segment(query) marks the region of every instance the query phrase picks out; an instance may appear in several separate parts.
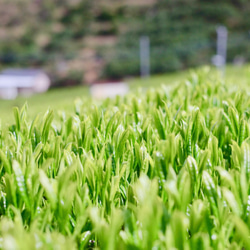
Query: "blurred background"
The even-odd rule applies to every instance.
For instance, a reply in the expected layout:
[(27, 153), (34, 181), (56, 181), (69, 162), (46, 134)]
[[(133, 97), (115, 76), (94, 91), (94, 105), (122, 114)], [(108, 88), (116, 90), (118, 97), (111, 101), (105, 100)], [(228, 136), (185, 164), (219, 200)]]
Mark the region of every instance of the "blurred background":
[(227, 41), (227, 62), (240, 65), (250, 61), (250, 1), (246, 0), (10, 0), (0, 0), (0, 70), (8, 68), (38, 68), (44, 70), (50, 77), (52, 87), (78, 85), (106, 81), (116, 81), (126, 78), (140, 75), (140, 39), (144, 36), (144, 46), (149, 47), (150, 61), (150, 74), (158, 74), (191, 68), (211, 63), (212, 56), (216, 54), (217, 33), (215, 28), (223, 24), (227, 29), (228, 34)]

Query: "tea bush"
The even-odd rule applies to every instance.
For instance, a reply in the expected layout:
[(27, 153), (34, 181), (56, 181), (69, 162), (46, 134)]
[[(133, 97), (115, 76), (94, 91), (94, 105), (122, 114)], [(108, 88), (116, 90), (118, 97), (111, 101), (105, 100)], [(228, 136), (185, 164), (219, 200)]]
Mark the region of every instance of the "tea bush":
[(15, 124), (7, 128), (2, 127), (0, 141), (0, 211), (1, 215), (0, 228), (0, 249), (205, 249), (249, 249), (250, 220), (249, 213), (250, 195), (250, 147), (249, 143), (250, 129), (250, 101), (246, 91), (237, 92), (228, 90), (227, 85), (203, 72), (191, 75), (184, 83), (172, 88), (163, 87), (112, 99), (107, 99), (100, 103), (88, 103), (78, 99), (74, 103), (74, 113), (69, 115), (48, 110), (43, 117), (37, 116), (31, 121), (27, 117), (27, 104), (21, 110), (14, 108)]

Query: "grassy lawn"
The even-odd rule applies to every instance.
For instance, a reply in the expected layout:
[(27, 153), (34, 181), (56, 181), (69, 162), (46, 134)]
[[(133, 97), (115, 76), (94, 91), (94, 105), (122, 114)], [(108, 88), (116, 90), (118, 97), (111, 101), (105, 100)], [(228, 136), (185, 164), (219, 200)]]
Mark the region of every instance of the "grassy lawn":
[(34, 117), (38, 113), (42, 112), (43, 114), (48, 108), (55, 109), (63, 109), (67, 111), (73, 110), (73, 106), (72, 104), (76, 98), (80, 98), (89, 97), (89, 89), (85, 86), (78, 86), (78, 87), (55, 89), (50, 89), (47, 93), (39, 94), (28, 97), (19, 97), (14, 100), (0, 100), (0, 118), (2, 119), (2, 123), (6, 122), (11, 124), (14, 120), (12, 112), (12, 108), (15, 106), (21, 108), (27, 101), (28, 105), (28, 113), (29, 117)]
[[(43, 113), (49, 108), (56, 110), (73, 111), (73, 103), (76, 98), (89, 98), (90, 96), (89, 90), (87, 86), (78, 86), (76, 87), (56, 89), (51, 89), (46, 93), (35, 95), (28, 97), (19, 97), (14, 100), (0, 100), (0, 119), (2, 120), (2, 124), (6, 123), (9, 124), (13, 122), (14, 120), (12, 112), (12, 108), (15, 106), (21, 108), (26, 101), (28, 104), (28, 114), (30, 118), (34, 117), (38, 113), (42, 112)], [(129, 83), (130, 90), (134, 90), (138, 88), (147, 88), (160, 86), (162, 84), (172, 85), (178, 83), (187, 79), (192, 71), (188, 70), (184, 71), (152, 76), (148, 78), (140, 79), (142, 78), (134, 78), (126, 79), (124, 80)], [(238, 67), (228, 66), (226, 70), (226, 82), (231, 85), (233, 89), (240, 88), (245, 88), (250, 86), (250, 65), (247, 65), (243, 67)], [(215, 74), (215, 69), (211, 69), (211, 74)]]

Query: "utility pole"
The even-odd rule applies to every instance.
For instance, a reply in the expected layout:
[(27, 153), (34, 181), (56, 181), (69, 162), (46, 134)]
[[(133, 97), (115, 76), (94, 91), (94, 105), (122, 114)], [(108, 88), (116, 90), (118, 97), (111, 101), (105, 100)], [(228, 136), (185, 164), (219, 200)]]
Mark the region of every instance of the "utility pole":
[(216, 30), (217, 34), (217, 53), (212, 59), (212, 63), (220, 70), (222, 78), (223, 77), (225, 76), (225, 70), (227, 51), (227, 46), (228, 32), (226, 27), (224, 26), (218, 26)]
[(140, 71), (141, 77), (149, 77), (150, 75), (150, 44), (149, 37), (147, 36), (142, 36), (140, 39)]

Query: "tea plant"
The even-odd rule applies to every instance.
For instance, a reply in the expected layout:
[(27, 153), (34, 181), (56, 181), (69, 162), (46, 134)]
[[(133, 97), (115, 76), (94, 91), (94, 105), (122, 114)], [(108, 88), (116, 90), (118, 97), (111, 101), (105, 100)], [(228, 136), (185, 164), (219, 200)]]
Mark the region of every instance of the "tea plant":
[(108, 99), (99, 104), (90, 104), (80, 100), (75, 100), (75, 112), (70, 115), (49, 110), (41, 117), (37, 115), (32, 122), (26, 118), (27, 104), (21, 110), (14, 108), (15, 124), (7, 128), (3, 126), (0, 137), (0, 215), (0, 249), (250, 249), (250, 147), (249, 143), (250, 133), (250, 100), (245, 92), (230, 92), (226, 85), (217, 80), (209, 80), (209, 75), (199, 72), (189, 77), (187, 81), (172, 89), (167, 88), (151, 89), (144, 93), (132, 94), (112, 100)]

